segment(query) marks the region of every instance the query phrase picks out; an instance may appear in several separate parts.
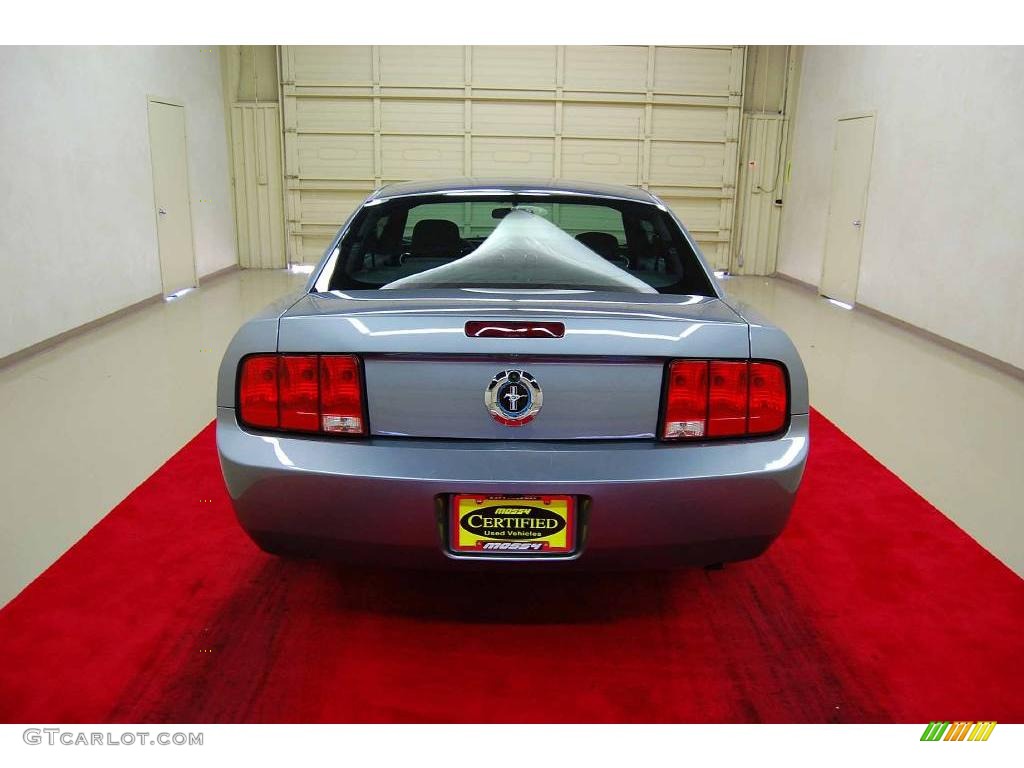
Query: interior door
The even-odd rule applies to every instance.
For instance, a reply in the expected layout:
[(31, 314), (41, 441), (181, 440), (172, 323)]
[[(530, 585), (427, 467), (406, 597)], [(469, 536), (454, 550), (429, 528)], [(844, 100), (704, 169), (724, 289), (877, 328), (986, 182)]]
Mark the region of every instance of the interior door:
[(149, 104), (149, 124), (160, 265), (163, 290), (165, 296), (197, 285), (188, 181), (184, 107), (151, 100)]
[(851, 304), (855, 303), (857, 290), (874, 133), (874, 116), (865, 116), (838, 120), (833, 161), (830, 204), (824, 261), (819, 290), (821, 295)]

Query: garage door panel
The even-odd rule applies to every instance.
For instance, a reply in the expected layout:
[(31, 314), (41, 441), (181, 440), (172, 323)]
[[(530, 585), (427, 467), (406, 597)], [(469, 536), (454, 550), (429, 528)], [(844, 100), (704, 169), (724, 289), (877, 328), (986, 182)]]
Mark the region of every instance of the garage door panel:
[(700, 198), (664, 195), (660, 197), (678, 216), (691, 231), (710, 232), (719, 232), (720, 224), (722, 202), (716, 198)]
[(645, 110), (643, 105), (583, 104), (570, 104), (563, 105), (563, 135), (570, 136), (619, 138), (639, 140), (642, 136)]
[(732, 49), (677, 48), (659, 47), (655, 54), (654, 85), (655, 91), (697, 94), (716, 94), (729, 95), (732, 76)]
[(681, 106), (655, 105), (652, 109), (652, 137), (659, 138), (698, 141), (720, 141), (729, 135), (729, 109), (717, 108)]
[(526, 177), (532, 176), (549, 177), (554, 176), (554, 139), (536, 138), (532, 139), (485, 137), (474, 137), (471, 144), (472, 150), (472, 174), (481, 177), (503, 176)]
[(381, 131), (386, 132), (394, 132), (416, 134), (463, 134), (465, 117), (464, 103), (460, 101), (449, 101), (433, 99), (383, 99), (381, 103)]
[(300, 178), (313, 179), (365, 179), (373, 177), (373, 136), (314, 135), (316, 134), (298, 136), (298, 169)]
[(651, 163), (650, 182), (658, 184), (677, 184), (684, 179), (687, 186), (722, 187), (726, 184), (725, 171), (725, 146), (720, 144), (673, 142), (655, 142), (651, 148)]
[(382, 154), (382, 178), (389, 180), (410, 180), (458, 176), (464, 174), (464, 141), (462, 137), (399, 136), (383, 136), (381, 140)]
[(725, 243), (696, 239), (698, 246), (708, 262), (714, 268), (727, 266), (729, 261)]
[(303, 263), (316, 264), (329, 246), (333, 239), (331, 236), (317, 235), (304, 235), (302, 238), (302, 251), (301, 255)]
[[(290, 259), (318, 259), (332, 224), (336, 229), (370, 189), (394, 181), (465, 176), (576, 178), (649, 187), (673, 207), (701, 241), (712, 260), (728, 254), (742, 83), (742, 49), (632, 46), (321, 46), (281, 48), (286, 80), (282, 90)], [(493, 221), (459, 222), (467, 236), (492, 230)]]
[(471, 107), (471, 123), (473, 134), (492, 134), (519, 136), (555, 136), (555, 103), (534, 103), (519, 101), (474, 101)]
[(636, 184), (639, 178), (640, 145), (637, 141), (570, 139), (562, 140), (562, 173), (563, 177), (587, 180), (606, 181), (615, 183)]
[(314, 85), (371, 84), (373, 79), (372, 64), (372, 46), (294, 46), (289, 48), (292, 59), (293, 74), (296, 84)]
[(349, 216), (354, 209), (371, 193), (371, 188), (364, 191), (318, 190), (303, 190), (300, 195), (302, 221), (309, 224), (332, 226), (336, 227)]
[(342, 99), (300, 98), (296, 100), (296, 119), (305, 132), (367, 132), (367, 126), (373, 125), (373, 103), (371, 99)]
[(472, 46), (472, 82), (474, 87), (491, 88), (553, 88), (556, 84), (557, 46)]
[(384, 86), (465, 86), (465, 54), (463, 46), (381, 46), (379, 50), (380, 64), (380, 83)]
[(644, 92), (647, 88), (648, 51), (647, 46), (566, 46), (564, 88), (600, 91), (623, 91)]

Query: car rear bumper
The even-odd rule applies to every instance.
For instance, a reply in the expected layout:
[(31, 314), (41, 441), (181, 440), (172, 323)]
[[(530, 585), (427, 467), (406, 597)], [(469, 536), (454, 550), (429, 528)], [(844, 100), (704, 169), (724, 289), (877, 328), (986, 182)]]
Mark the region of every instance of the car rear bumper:
[(382, 438), (353, 441), (250, 433), (238, 426), (233, 409), (220, 407), (217, 416), (217, 443), (224, 475), (240, 524), (258, 544), (271, 551), (337, 556), (354, 561), (414, 567), (525, 566), (522, 562), (453, 559), (442, 546), (447, 499), (453, 494), (570, 494), (581, 498), (581, 548), (572, 558), (547, 558), (537, 567), (582, 566), (634, 568), (704, 564), (745, 559), (760, 554), (781, 532), (789, 516), (808, 452), (808, 415), (794, 415), (787, 433), (773, 438), (684, 445), (637, 441), (604, 442), (464, 441)]

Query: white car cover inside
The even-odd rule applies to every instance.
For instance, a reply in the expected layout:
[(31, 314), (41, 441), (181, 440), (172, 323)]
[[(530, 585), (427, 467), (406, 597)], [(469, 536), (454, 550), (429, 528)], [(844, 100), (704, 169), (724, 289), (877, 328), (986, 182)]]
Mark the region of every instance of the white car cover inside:
[(610, 262), (543, 217), (524, 209), (512, 209), (481, 245), (469, 254), (452, 262), (384, 284), (381, 289), (424, 288), (455, 284), (468, 287), (493, 285), (497, 274), (505, 284), (578, 286), (592, 289), (625, 290), (643, 293), (658, 293), (654, 288)]

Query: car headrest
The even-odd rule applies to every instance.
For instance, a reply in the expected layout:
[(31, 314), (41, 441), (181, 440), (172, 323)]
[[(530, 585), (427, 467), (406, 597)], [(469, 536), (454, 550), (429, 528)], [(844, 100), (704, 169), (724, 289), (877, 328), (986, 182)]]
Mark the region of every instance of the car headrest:
[(410, 249), (412, 256), (457, 256), (462, 243), (458, 226), (452, 221), (437, 219), (424, 219), (416, 223), (413, 230)]
[(618, 251), (619, 245), (617, 238), (612, 234), (601, 232), (584, 232), (576, 235), (575, 239), (596, 253), (607, 259), (616, 259), (620, 257)]

